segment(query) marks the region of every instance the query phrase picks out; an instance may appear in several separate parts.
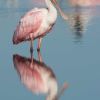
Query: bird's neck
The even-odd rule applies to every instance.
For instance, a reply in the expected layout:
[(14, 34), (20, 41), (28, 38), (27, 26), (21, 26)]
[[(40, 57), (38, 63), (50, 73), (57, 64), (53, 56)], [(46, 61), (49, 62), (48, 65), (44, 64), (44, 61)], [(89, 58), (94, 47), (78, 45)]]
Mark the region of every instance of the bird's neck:
[(50, 0), (45, 0), (45, 2), (49, 11), (49, 13), (51, 13), (53, 15), (52, 13), (56, 13), (55, 14), (57, 13), (56, 8), (55, 8)]

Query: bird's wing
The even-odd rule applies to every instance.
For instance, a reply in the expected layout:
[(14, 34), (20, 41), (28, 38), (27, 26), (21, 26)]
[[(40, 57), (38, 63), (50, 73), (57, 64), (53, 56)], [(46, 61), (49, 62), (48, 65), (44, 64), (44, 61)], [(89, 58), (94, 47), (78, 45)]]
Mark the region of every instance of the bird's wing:
[(28, 38), (30, 33), (35, 33), (40, 27), (43, 20), (43, 16), (44, 12), (43, 10), (33, 9), (35, 10), (32, 10), (24, 15), (21, 19), (18, 26), (17, 27), (14, 34), (13, 39), (13, 43), (17, 44), (18, 43), (25, 40), (25, 37), (26, 39), (28, 35)]

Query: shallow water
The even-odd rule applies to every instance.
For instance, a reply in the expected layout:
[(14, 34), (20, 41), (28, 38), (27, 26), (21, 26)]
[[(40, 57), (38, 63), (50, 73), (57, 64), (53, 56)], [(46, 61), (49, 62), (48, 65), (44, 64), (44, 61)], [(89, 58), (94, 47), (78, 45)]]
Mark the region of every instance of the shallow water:
[[(68, 84), (68, 87), (63, 93), (59, 99), (62, 100), (85, 100), (99, 100), (100, 98), (100, 85), (99, 87), (100, 81), (100, 60), (99, 62), (100, 56), (100, 23), (100, 7), (97, 7), (93, 9), (88, 8), (84, 10), (80, 10), (80, 7), (78, 11), (77, 12), (76, 8), (72, 8), (67, 5), (63, 4), (61, 4), (61, 6), (66, 13), (70, 18), (70, 20), (66, 21), (62, 19), (60, 15), (58, 17), (55, 25), (52, 30), (43, 40), (41, 51), (42, 58), (44, 63), (51, 68), (56, 78), (56, 80), (58, 84), (58, 91), (60, 91), (60, 89), (65, 82)], [(16, 54), (29, 58), (30, 56), (29, 47), (29, 43), (25, 42), (15, 46), (12, 43), (12, 39), (13, 33), (19, 20), (22, 15), (36, 5), (31, 1), (33, 0), (26, 1), (28, 0), (23, 1), (17, 0), (1, 0), (0, 3), (0, 35), (1, 33), (0, 42), (1, 40), (0, 51), (1, 51), (0, 56), (1, 61), (0, 62), (0, 100), (29, 100), (45, 100), (45, 95), (40, 94), (38, 95), (34, 93), (33, 93), (28, 89), (23, 84), (20, 79), (20, 75), (19, 75), (14, 67), (13, 60), (13, 55)], [(38, 55), (36, 50), (37, 46), (37, 41), (35, 41), (34, 44), (34, 58), (38, 60)]]

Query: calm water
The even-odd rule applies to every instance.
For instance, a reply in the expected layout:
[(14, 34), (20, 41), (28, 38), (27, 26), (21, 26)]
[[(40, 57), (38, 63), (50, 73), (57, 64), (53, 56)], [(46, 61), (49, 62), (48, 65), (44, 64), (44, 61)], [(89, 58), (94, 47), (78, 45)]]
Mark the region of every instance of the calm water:
[[(52, 76), (56, 81), (58, 83), (57, 87), (59, 92), (65, 81), (68, 85), (68, 87), (63, 93), (59, 99), (62, 100), (100, 100), (100, 46), (100, 7), (92, 8), (81, 8), (77, 7), (73, 8), (69, 7), (67, 3), (60, 3), (63, 10), (67, 13), (70, 18), (68, 21), (64, 21), (61, 17), (62, 16), (58, 16), (57, 21), (51, 33), (46, 36), (43, 41), (41, 51), (43, 62), (45, 64), (44, 68), (45, 70), (45, 66), (49, 66), (48, 68), (48, 72), (50, 71), (54, 76), (55, 77)], [(13, 55), (17, 54), (21, 56), (22, 57), (30, 58), (29, 46), (29, 42), (18, 44), (20, 45), (14, 46), (12, 43), (12, 39), (13, 33), (20, 18), (23, 14), (33, 7), (37, 5), (32, 2), (32, 0), (26, 1), (28, 0), (24, 0), (24, 2), (20, 0), (0, 0), (0, 35), (1, 33), (0, 42), (1, 42), (0, 49), (0, 60), (1, 58), (0, 65), (0, 100), (45, 100), (45, 95), (32, 93), (22, 82), (20, 78), (20, 71), (18, 75), (16, 68), (15, 69), (13, 59)], [(36, 50), (37, 46), (37, 40), (33, 43), (35, 44), (34, 49), (34, 59), (38, 59), (38, 55)], [(22, 63), (27, 62), (28, 64), (27, 58), (24, 62), (23, 60)], [(44, 7), (44, 4), (40, 5)]]

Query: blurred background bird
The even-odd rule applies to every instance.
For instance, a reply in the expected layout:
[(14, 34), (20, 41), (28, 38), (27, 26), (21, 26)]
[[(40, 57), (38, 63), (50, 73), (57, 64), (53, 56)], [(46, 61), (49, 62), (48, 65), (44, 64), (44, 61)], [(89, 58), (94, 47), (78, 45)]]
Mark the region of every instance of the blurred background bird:
[(80, 42), (82, 39), (84, 33), (86, 33), (86, 29), (87, 31), (89, 25), (90, 25), (91, 20), (93, 20), (93, 17), (96, 13), (96, 7), (100, 5), (100, 0), (58, 0), (59, 2), (59, 4), (58, 4), (61, 8), (61, 12), (62, 12), (64, 16), (61, 17), (65, 20), (63, 21), (66, 21), (68, 23), (71, 30), (75, 37), (75, 41), (78, 42)]

